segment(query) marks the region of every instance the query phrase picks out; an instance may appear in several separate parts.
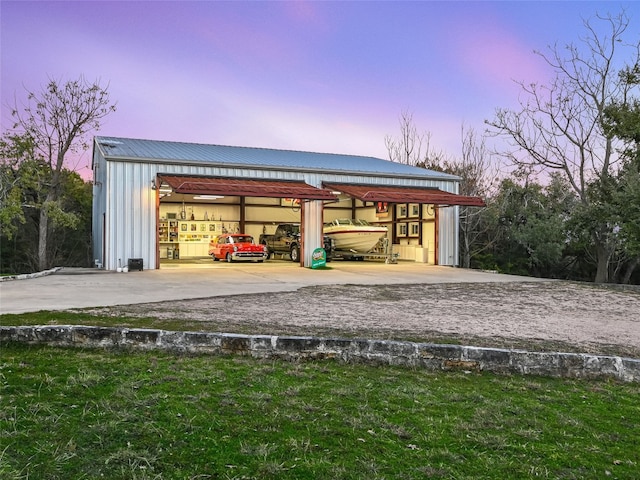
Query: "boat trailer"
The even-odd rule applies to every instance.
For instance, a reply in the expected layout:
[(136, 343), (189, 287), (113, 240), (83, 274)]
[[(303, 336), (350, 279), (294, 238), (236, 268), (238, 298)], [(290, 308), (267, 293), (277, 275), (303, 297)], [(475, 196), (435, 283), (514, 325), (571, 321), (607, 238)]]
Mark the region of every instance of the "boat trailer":
[(332, 253), (332, 259), (338, 259), (362, 261), (366, 259), (384, 259), (386, 264), (396, 264), (400, 253), (393, 252), (393, 246), (385, 236), (370, 252), (363, 253), (352, 250), (334, 250)]

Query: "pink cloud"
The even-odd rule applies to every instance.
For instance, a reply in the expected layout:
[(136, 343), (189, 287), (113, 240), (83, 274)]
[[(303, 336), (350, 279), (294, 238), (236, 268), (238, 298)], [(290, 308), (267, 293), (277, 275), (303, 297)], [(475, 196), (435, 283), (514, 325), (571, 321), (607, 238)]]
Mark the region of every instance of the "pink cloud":
[(300, 24), (301, 23), (307, 25), (316, 25), (325, 23), (324, 22), (321, 14), (315, 2), (298, 0), (296, 1), (283, 2), (279, 4), (283, 9), (285, 14), (291, 18), (295, 22)]
[(456, 18), (455, 36), (450, 39), (451, 59), (458, 63), (458, 70), (474, 77), (477, 81), (495, 86), (499, 85), (508, 89), (518, 89), (513, 81), (522, 81), (526, 83), (546, 81), (549, 77), (549, 70), (542, 58), (534, 53), (534, 49), (539, 49), (541, 45), (528, 45), (518, 33), (511, 31), (494, 18), (488, 16)]
[(288, 68), (305, 61), (309, 55), (306, 42), (309, 36), (326, 29), (326, 25), (316, 6), (307, 2), (280, 2), (264, 4), (255, 4), (250, 7), (238, 8), (237, 4), (213, 2), (205, 4), (207, 11), (198, 16), (194, 11), (189, 23), (190, 27), (188, 34), (199, 38), (201, 43), (198, 53), (209, 51), (213, 57), (248, 70), (280, 69)]

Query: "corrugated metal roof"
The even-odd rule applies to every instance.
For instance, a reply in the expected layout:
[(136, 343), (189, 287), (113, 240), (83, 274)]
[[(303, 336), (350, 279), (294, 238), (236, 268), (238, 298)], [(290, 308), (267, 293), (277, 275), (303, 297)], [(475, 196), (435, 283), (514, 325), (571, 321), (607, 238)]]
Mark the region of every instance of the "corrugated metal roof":
[(458, 177), (444, 173), (389, 161), (374, 157), (339, 154), (334, 154), (260, 148), (216, 145), (110, 137), (95, 137), (95, 142), (105, 158), (117, 160), (165, 161), (175, 163), (198, 163), (216, 165), (295, 170), (359, 174), (377, 174), (381, 175), (446, 180), (458, 180)]

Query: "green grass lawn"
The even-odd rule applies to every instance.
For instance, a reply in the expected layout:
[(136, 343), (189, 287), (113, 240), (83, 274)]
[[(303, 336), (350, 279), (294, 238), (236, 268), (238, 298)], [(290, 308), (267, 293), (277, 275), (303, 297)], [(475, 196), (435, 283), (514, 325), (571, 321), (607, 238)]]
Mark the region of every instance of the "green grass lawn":
[(0, 478), (5, 479), (277, 479), (498, 479), (547, 478), (586, 479), (638, 479), (640, 472), (640, 385), (470, 373), (432, 372), (385, 366), (345, 365), (332, 361), (301, 363), (256, 360), (242, 357), (182, 356), (159, 352), (134, 352), (70, 349), (7, 344), (0, 347)]

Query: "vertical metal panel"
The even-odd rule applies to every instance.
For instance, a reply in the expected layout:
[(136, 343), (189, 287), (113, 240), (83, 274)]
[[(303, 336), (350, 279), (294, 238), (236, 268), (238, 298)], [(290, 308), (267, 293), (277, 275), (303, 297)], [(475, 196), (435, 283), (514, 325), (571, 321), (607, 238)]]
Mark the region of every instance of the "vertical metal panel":
[(104, 158), (98, 149), (94, 149), (93, 158), (93, 193), (92, 216), (92, 236), (93, 258), (103, 264), (104, 260), (103, 250), (105, 245), (103, 241), (104, 227), (103, 219), (106, 211), (106, 189), (105, 185), (106, 179), (106, 163)]
[(445, 207), (439, 209), (439, 235), (438, 244), (439, 248), (438, 257), (438, 261), (439, 265), (458, 266), (458, 228), (457, 213), (458, 207)]
[(312, 260), (312, 254), (315, 249), (323, 246), (322, 243), (323, 234), (322, 201), (310, 201), (305, 203), (304, 228), (304, 266), (307, 267), (311, 266)]
[[(310, 267), (312, 263), (312, 253), (317, 248), (324, 247), (323, 240), (324, 235), (323, 230), (323, 201), (309, 201), (306, 205), (304, 222), (305, 220), (305, 234), (304, 243), (305, 247), (304, 258), (304, 267)], [(322, 176), (316, 173), (304, 175), (302, 179), (308, 184), (318, 188), (322, 188)]]
[[(460, 225), (459, 218), (459, 206), (443, 208), (446, 214), (440, 216), (440, 242), (441, 248), (438, 261), (440, 262), (440, 265), (447, 265), (455, 267), (459, 265), (459, 229)], [(459, 190), (459, 182), (439, 182), (441, 185), (437, 187), (445, 191), (457, 194)]]
[(120, 266), (125, 266), (130, 258), (142, 258), (145, 267), (154, 268), (156, 259), (156, 241), (155, 192), (151, 187), (151, 181), (155, 175), (153, 165), (144, 163), (114, 162), (107, 162), (107, 168), (106, 251), (105, 268), (113, 270)]

